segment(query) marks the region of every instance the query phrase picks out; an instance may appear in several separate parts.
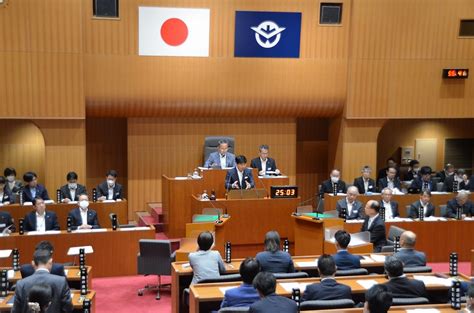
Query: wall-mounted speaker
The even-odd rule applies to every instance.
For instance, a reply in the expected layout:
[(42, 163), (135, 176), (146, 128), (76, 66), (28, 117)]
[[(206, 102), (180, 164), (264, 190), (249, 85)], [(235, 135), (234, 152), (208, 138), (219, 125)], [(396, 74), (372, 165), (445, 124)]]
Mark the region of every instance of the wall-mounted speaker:
[(342, 12), (342, 3), (321, 3), (320, 8), (320, 24), (327, 24), (332, 25), (337, 24), (341, 24)]
[(93, 15), (96, 17), (115, 18), (119, 16), (119, 0), (93, 0)]

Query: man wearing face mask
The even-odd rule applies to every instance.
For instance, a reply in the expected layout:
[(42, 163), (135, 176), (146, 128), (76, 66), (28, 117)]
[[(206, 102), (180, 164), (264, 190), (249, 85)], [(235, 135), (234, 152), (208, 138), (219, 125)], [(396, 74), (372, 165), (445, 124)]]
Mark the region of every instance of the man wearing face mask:
[(77, 173), (73, 172), (69, 172), (66, 177), (68, 183), (60, 188), (62, 202), (67, 203), (71, 202), (72, 201), (78, 201), (79, 197), (79, 195), (83, 194), (87, 194), (86, 187), (77, 183), (78, 177)]
[(80, 194), (79, 197), (79, 207), (74, 209), (69, 212), (69, 216), (71, 219), (71, 227), (73, 230), (80, 229), (87, 229), (100, 228), (98, 220), (97, 213), (93, 210), (88, 208), (89, 204), (88, 197), (86, 194)]
[(123, 190), (122, 185), (116, 183), (117, 178), (118, 174), (116, 170), (109, 170), (106, 175), (106, 180), (97, 186), (97, 196), (99, 201), (110, 200), (116, 200), (121, 201), (123, 197)]
[(11, 195), (10, 203), (18, 203), (19, 194), (22, 188), (22, 182), (18, 180), (16, 180), (16, 171), (13, 167), (9, 167), (4, 169), (4, 176), (6, 179), (7, 183), (6, 183), (4, 188), (6, 193)]
[(408, 171), (404, 178), (405, 181), (411, 181), (418, 178), (419, 168), (420, 170), (420, 164), (418, 160), (410, 160)]
[(436, 176), (440, 178), (440, 182), (445, 182), (445, 181), (448, 177), (453, 176), (455, 172), (455, 166), (449, 163), (445, 166), (444, 170), (437, 173)]
[(340, 171), (336, 169), (332, 169), (330, 176), (330, 179), (325, 181), (322, 183), (320, 193), (322, 197), (326, 193), (328, 193), (333, 194), (335, 190), (338, 193), (346, 193), (346, 186), (345, 182), (340, 179)]
[(48, 193), (46, 189), (43, 185), (39, 184), (37, 180), (37, 174), (33, 172), (28, 172), (24, 174), (23, 178), (25, 182), (26, 183), (22, 193), (23, 197), (23, 202), (33, 202), (35, 198), (39, 197), (40, 198), (44, 200), (50, 200)]

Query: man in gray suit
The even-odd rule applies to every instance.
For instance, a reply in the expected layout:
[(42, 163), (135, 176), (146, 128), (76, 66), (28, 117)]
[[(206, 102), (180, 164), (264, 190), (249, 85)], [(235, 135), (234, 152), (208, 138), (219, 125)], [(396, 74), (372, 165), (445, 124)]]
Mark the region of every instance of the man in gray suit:
[(210, 154), (207, 160), (204, 165), (204, 167), (209, 168), (213, 167), (222, 168), (230, 168), (235, 167), (235, 155), (227, 151), (229, 147), (228, 145), (228, 141), (223, 139), (218, 142), (217, 151)]
[(349, 220), (358, 219), (362, 219), (364, 216), (362, 208), (362, 203), (356, 200), (359, 193), (357, 187), (353, 186), (349, 186), (347, 190), (347, 194), (346, 198), (341, 199), (337, 201), (336, 208), (337, 212), (341, 213), (342, 208), (346, 208), (346, 219)]
[(398, 252), (394, 254), (395, 257), (402, 261), (405, 267), (411, 267), (426, 266), (426, 257), (424, 253), (415, 250), (416, 238), (416, 234), (411, 231), (404, 231), (400, 237), (400, 244), (401, 248)]
[(47, 311), (48, 313), (65, 312), (72, 312), (73, 309), (70, 290), (66, 278), (61, 276), (49, 274), (52, 267), (52, 257), (50, 252), (46, 250), (35, 250), (33, 257), (33, 264), (36, 270), (34, 274), (19, 281), (16, 285), (14, 304), (12, 309), (12, 313), (23, 313), (28, 311), (28, 295), (31, 288), (38, 284), (45, 284), (51, 286), (53, 293), (53, 297), (50, 305)]

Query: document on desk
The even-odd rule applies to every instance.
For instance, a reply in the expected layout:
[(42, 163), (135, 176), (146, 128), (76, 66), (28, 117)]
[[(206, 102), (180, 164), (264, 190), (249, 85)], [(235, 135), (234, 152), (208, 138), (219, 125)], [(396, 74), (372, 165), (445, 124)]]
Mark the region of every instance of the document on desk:
[(13, 269), (9, 270), (7, 272), (7, 278), (10, 279), (14, 278), (15, 273)]
[(59, 234), (62, 232), (58, 230), (52, 230), (50, 231), (43, 232), (37, 231), (31, 231), (26, 234), (28, 235), (46, 235)]
[(427, 308), (429, 309), (407, 309), (406, 312), (409, 313), (437, 313), (442, 312), (437, 309), (431, 308)]
[(373, 286), (377, 284), (377, 281), (373, 280), (365, 279), (367, 280), (357, 280), (356, 282), (361, 286), (367, 290), (371, 288)]
[(68, 269), (64, 269), (64, 272), (66, 276), (67, 277), (69, 270)]
[(141, 226), (139, 227), (131, 227), (123, 228), (119, 228), (119, 231), (137, 231), (148, 230), (151, 228), (147, 226)]
[(317, 267), (318, 263), (316, 259), (315, 261), (297, 262), (296, 261), (297, 266), (304, 268), (308, 268)]
[(364, 223), (364, 220), (360, 220), (354, 219), (356, 220), (346, 220), (346, 223), (351, 224), (360, 224)]
[(440, 285), (448, 287), (452, 287), (453, 279), (451, 278), (442, 278), (433, 276), (415, 275), (412, 277), (417, 280), (423, 281), (423, 283), (427, 286)]
[(428, 217), (426, 217), (425, 216), (424, 221), (447, 221), (447, 219), (442, 217), (437, 217), (432, 216)]
[(230, 289), (236, 288), (239, 286), (230, 286), (226, 287), (219, 287), (219, 290), (223, 293), (221, 294), (225, 295), (225, 292)]
[(370, 258), (374, 260), (376, 262), (381, 262), (381, 263), (385, 262), (385, 255), (371, 254), (370, 253)]
[(311, 284), (309, 283), (303, 283), (293, 282), (289, 282), (287, 283), (279, 283), (280, 286), (286, 291), (290, 293), (294, 290), (292, 289), (298, 289), (302, 292), (304, 292), (307, 286)]
[(371, 258), (372, 257), (366, 256), (361, 256), (364, 258), (360, 260), (361, 264), (373, 263), (376, 261)]
[(0, 258), (6, 258), (10, 257), (10, 256), (12, 252), (12, 250), (11, 249), (7, 249), (5, 250), (0, 250)]
[(405, 218), (395, 217), (397, 218), (389, 219), (386, 221), (395, 222), (413, 222), (413, 219), (409, 218)]

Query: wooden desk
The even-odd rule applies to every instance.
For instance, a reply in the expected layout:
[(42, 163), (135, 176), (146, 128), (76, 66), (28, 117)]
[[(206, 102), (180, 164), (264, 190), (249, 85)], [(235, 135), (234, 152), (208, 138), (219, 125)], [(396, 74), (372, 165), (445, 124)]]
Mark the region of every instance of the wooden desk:
[[(236, 287), (240, 285), (239, 281), (229, 283), (197, 284), (190, 286), (190, 308), (189, 312), (194, 313), (203, 312), (200, 307), (204, 304), (210, 304), (217, 308), (223, 298), (224, 294), (219, 288), (224, 287)], [(374, 280), (379, 284), (387, 282), (387, 280), (384, 275), (368, 275), (364, 276), (340, 277), (335, 278), (340, 283), (351, 287), (353, 295), (361, 295), (365, 293), (366, 289), (356, 281), (359, 280)], [(305, 285), (320, 282), (320, 278), (303, 278), (305, 279), (285, 280), (277, 280), (276, 294), (287, 297), (291, 297), (291, 292), (282, 287), (281, 283), (300, 283), (300, 291), (304, 292)], [(428, 293), (439, 291), (448, 290), (448, 287), (441, 285), (430, 285), (426, 286)], [(459, 276), (461, 281), (469, 281), (469, 277), (463, 275)], [(415, 274), (418, 276), (433, 276), (433, 274)], [(206, 311), (212, 307), (210, 306), (206, 306)], [(411, 279), (414, 275), (406, 275)]]
[[(426, 304), (428, 305), (423, 305), (401, 306), (392, 306), (389, 312), (394, 313), (406, 313), (407, 310), (418, 309), (433, 309), (437, 310), (441, 313), (445, 313), (458, 312), (451, 308), (450, 304)], [(362, 308), (353, 308), (351, 309), (342, 309), (324, 310), (325, 313), (361, 313), (365, 310)], [(318, 313), (323, 312), (320, 310), (311, 310), (303, 312), (307, 313)]]
[[(128, 202), (125, 200), (111, 203), (95, 202), (90, 202), (90, 208), (97, 212), (99, 223), (102, 227), (111, 227), (111, 224), (109, 216), (110, 213), (116, 213), (120, 224), (128, 224)], [(60, 227), (63, 231), (67, 229), (67, 217), (69, 212), (73, 209), (78, 207), (78, 204), (63, 204), (65, 203), (57, 204), (46, 204), (46, 210), (55, 212), (57, 216)], [(0, 211), (4, 211), (9, 212), (14, 219), (17, 231), (18, 231), (18, 223), (19, 219), (24, 218), (26, 214), (27, 214), (33, 210), (33, 206), (21, 206), (17, 204), (0, 207)]]
[[(218, 198), (224, 198), (226, 190), (225, 187), (225, 177), (228, 170), (213, 169), (201, 171), (202, 179), (179, 179), (168, 177), (163, 174), (162, 187), (162, 203), (165, 234), (170, 238), (185, 237), (185, 224), (191, 222), (193, 213), (192, 208), (192, 195), (200, 195), (205, 189), (209, 194), (214, 189)], [(264, 185), (269, 195), (270, 187), (274, 185), (289, 185), (289, 178), (286, 176), (258, 177), (255, 168), (253, 172), (256, 188), (262, 188)]]
[[(224, 241), (230, 241), (232, 245), (232, 257), (241, 258), (254, 255), (258, 252), (262, 251), (265, 234), (271, 230), (277, 230), (282, 238), (287, 238), (292, 244), (294, 241), (294, 233), (292, 221), (289, 217), (295, 210), (300, 200), (299, 198), (289, 199), (273, 199), (265, 198), (263, 199), (218, 199), (213, 203), (217, 207), (224, 207), (231, 218), (225, 225), (225, 236)], [(192, 209), (193, 215), (201, 212), (203, 208), (209, 206), (209, 201), (203, 201), (194, 196), (192, 198)], [(222, 248), (216, 246), (217, 250)]]
[[(155, 231), (153, 227), (150, 227), (145, 230), (140, 229), (124, 231), (119, 230), (115, 231), (108, 229), (104, 232), (92, 232), (70, 233), (62, 231), (58, 234), (26, 235), (20, 235), (16, 233), (9, 236), (0, 238), (2, 249), (11, 249), (18, 248), (20, 252), (20, 257), (21, 263), (26, 263), (30, 261), (37, 243), (43, 240), (48, 240), (54, 245), (54, 260), (59, 263), (71, 262), (75, 260), (74, 256), (67, 256), (67, 252), (70, 247), (91, 245), (94, 249), (94, 253), (86, 255), (86, 264), (93, 267), (95, 277), (104, 277), (117, 276), (136, 275), (137, 271), (137, 254), (139, 251), (139, 247), (138, 243), (139, 239), (155, 239)], [(11, 258), (0, 259), (0, 266), (7, 267), (11, 266)], [(76, 256), (76, 263), (78, 259)]]
[[(474, 242), (471, 235), (474, 234), (474, 221), (465, 221), (449, 220), (447, 221), (432, 221), (390, 222), (385, 223), (387, 236), (391, 225), (415, 232), (417, 235), (416, 249), (425, 252), (427, 257), (427, 262), (449, 262), (449, 254), (452, 252), (457, 252), (459, 256), (459, 261), (470, 261), (471, 257), (471, 250), (474, 249)], [(351, 233), (360, 231), (362, 223), (353, 224), (345, 223), (343, 228)]]
[[(74, 310), (82, 310), (83, 302), (83, 298), (80, 294), (80, 291), (71, 291), (72, 296), (72, 301)], [(8, 294), (8, 296), (4, 298), (0, 298), (0, 312), (10, 312), (13, 306), (13, 304), (8, 304), (8, 303), (11, 299), (13, 297), (14, 293), (13, 292)], [(85, 296), (86, 298), (91, 300), (92, 312), (95, 312), (95, 298), (96, 292), (92, 290), (89, 290), (87, 295)]]
[[(181, 300), (182, 291), (189, 286), (193, 276), (193, 272), (188, 262), (174, 262), (172, 265), (172, 285), (171, 289), (172, 303), (172, 312), (179, 312)], [(307, 256), (296, 256), (292, 257), (296, 271), (304, 271), (317, 277), (318, 271), (315, 261), (318, 259), (319, 255), (311, 255)], [(358, 254), (366, 259), (361, 259), (361, 267), (367, 268), (370, 273), (383, 273), (383, 262), (378, 262), (370, 258), (370, 254)], [(225, 263), (227, 274), (232, 274), (239, 273), (240, 264), (244, 259), (233, 259), (229, 264)], [(309, 264), (308, 262), (312, 262), (314, 264)], [(384, 256), (388, 254), (380, 254)]]
[[(392, 200), (398, 203), (399, 212), (401, 217), (407, 217), (406, 207), (414, 202), (419, 200), (419, 194), (407, 194), (405, 195), (393, 195)], [(458, 193), (446, 193), (444, 194), (433, 194), (431, 198), (431, 202), (435, 205), (435, 215), (440, 217), (440, 212), (439, 205), (446, 205), (448, 201), (454, 198)], [(324, 210), (329, 211), (336, 210), (336, 202), (346, 196), (334, 196), (331, 194), (324, 194)], [(365, 195), (359, 195), (357, 199), (358, 201), (363, 202), (363, 207), (368, 200), (374, 200), (381, 201), (381, 195), (373, 195), (369, 196)], [(472, 192), (469, 197), (472, 201), (474, 198)]]

